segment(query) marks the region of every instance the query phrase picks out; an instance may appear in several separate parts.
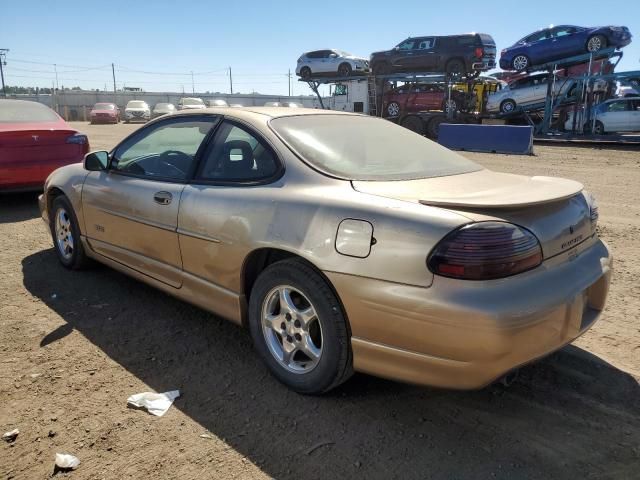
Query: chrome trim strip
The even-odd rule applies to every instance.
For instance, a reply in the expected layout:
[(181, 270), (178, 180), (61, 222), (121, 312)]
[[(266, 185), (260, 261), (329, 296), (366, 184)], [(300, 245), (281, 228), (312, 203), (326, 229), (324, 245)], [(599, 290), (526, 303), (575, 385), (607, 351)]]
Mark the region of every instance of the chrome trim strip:
[(172, 232), (176, 232), (176, 227), (169, 225), (151, 221), (149, 220), (134, 216), (125, 214), (93, 205), (90, 205), (94, 208), (104, 213), (128, 220), (132, 221), (153, 227)]
[(221, 240), (218, 239), (210, 236), (190, 231), (182, 228), (179, 228), (176, 230), (178, 234), (206, 241), (209, 241), (215, 243), (221, 243)]

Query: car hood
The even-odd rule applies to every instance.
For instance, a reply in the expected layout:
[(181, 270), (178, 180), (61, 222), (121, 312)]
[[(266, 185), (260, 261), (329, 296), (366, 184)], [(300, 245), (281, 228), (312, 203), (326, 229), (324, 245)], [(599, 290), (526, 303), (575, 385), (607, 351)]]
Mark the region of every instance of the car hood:
[(116, 115), (116, 111), (115, 110), (99, 109), (92, 109), (90, 113), (92, 114), (95, 113), (105, 113), (109, 114)]
[(472, 208), (516, 208), (553, 202), (572, 197), (583, 190), (583, 184), (571, 180), (540, 176), (531, 177), (520, 175), (494, 172), (484, 169), (478, 171), (464, 174), (433, 178), (401, 181), (352, 181), (353, 188), (360, 192), (434, 206)]
[(124, 110), (127, 111), (149, 111), (149, 108), (143, 107), (128, 107)]
[(352, 56), (345, 56), (344, 58), (351, 60), (357, 61), (361, 61), (365, 62), (369, 60), (365, 58), (351, 55)]

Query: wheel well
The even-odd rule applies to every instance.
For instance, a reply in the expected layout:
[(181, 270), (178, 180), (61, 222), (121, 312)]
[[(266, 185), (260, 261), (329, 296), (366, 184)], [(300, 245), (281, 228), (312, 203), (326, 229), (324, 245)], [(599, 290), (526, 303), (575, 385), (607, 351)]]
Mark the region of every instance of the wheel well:
[(52, 187), (46, 192), (47, 208), (47, 212), (50, 213), (53, 202), (57, 197), (65, 195), (63, 191), (60, 189), (56, 187)]
[[(304, 258), (294, 253), (288, 251), (275, 248), (263, 248), (252, 251), (246, 258), (243, 264), (241, 282), (242, 280), (242, 292), (248, 305), (252, 288), (259, 275), (269, 266), (279, 261), (287, 259), (296, 259), (304, 262), (323, 278), (338, 300), (341, 306), (344, 317), (347, 321), (347, 328), (351, 336), (351, 329), (347, 314), (339, 294), (324, 273), (313, 264)], [(248, 315), (243, 315), (243, 323), (247, 327)]]
[(447, 70), (447, 68), (452, 62), (457, 61), (461, 62), (465, 71), (467, 68), (467, 64), (464, 58), (462, 57), (455, 57), (448, 59), (445, 65), (445, 70)]

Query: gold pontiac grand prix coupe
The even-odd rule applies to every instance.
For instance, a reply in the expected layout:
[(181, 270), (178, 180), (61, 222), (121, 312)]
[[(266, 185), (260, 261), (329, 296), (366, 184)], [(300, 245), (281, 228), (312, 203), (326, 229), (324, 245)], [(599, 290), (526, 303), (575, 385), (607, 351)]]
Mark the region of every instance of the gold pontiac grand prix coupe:
[(186, 112), (155, 120), (131, 134), (110, 152), (90, 152), (82, 164), (64, 166), (50, 175), (39, 203), (43, 218), (50, 228), (57, 256), (66, 268), (79, 269), (94, 259), (250, 329), (255, 348), (275, 377), (298, 393), (323, 393), (347, 380), (354, 370), (408, 382), (460, 389), (480, 388), (516, 368), (569, 344), (593, 325), (605, 305), (613, 264), (607, 245), (595, 234), (598, 214), (594, 200), (578, 182), (547, 177), (534, 177), (492, 172), (408, 130), (376, 117), (319, 110), (250, 107), (241, 109), (209, 109)]

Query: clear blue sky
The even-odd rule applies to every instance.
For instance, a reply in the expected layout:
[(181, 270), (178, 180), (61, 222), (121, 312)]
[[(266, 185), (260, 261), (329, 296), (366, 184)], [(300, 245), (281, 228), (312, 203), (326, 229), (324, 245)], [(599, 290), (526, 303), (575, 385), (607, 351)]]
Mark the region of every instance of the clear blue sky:
[[(5, 2), (0, 11), (0, 48), (8, 48), (6, 79), (9, 85), (51, 86), (55, 78), (53, 63), (57, 64), (59, 86), (112, 89), (111, 62), (115, 63), (118, 86), (138, 86), (148, 91), (166, 90), (191, 92), (191, 70), (194, 74), (196, 91), (229, 91), (229, 80), (225, 68), (232, 67), (234, 91), (288, 94), (287, 70), (294, 71), (299, 53), (317, 48), (339, 48), (366, 57), (373, 51), (389, 49), (409, 35), (450, 34), (474, 31), (492, 34), (500, 50), (528, 33), (551, 24), (602, 25), (627, 25), (634, 35), (634, 42), (624, 49), (624, 57), (617, 70), (640, 70), (640, 0), (631, 0), (606, 4), (593, 0), (539, 0), (526, 2), (438, 1), (364, 2), (341, 0), (283, 2), (279, 1), (143, 1), (39, 1)], [(293, 78), (293, 94), (310, 94), (309, 87)]]

